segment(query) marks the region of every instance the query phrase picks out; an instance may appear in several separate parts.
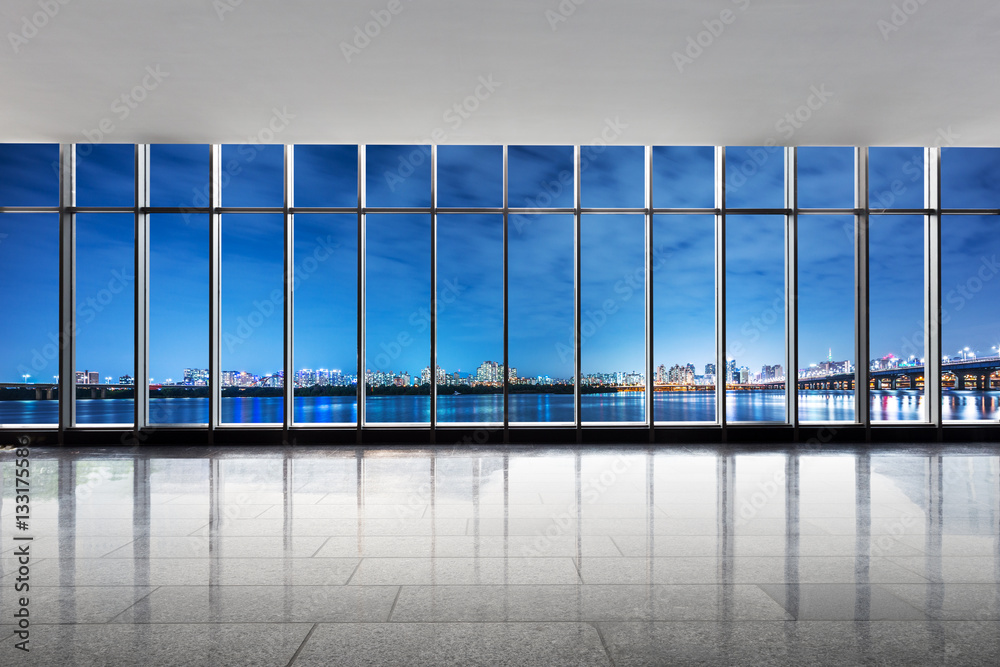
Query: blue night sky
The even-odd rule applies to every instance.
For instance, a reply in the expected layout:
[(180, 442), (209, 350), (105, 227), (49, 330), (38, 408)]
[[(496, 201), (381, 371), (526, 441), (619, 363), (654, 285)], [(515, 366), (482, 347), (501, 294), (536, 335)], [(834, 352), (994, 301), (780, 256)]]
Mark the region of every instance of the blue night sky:
[[(521, 376), (572, 377), (574, 237), (571, 214), (511, 214), (509, 221), (510, 360)], [(425, 214), (371, 214), (367, 217), (366, 306), (368, 369), (417, 374), (428, 365), (432, 218)], [(438, 221), (439, 364), (449, 372), (472, 373), (484, 360), (502, 361), (502, 217), (497, 214), (439, 214)], [(583, 373), (644, 370), (642, 267), (646, 258), (641, 215), (591, 214), (581, 220)], [(295, 216), (296, 317), (295, 366), (357, 372), (357, 215), (301, 212)], [(0, 341), (0, 376), (50, 382), (57, 371), (58, 218), (54, 213), (0, 213)], [(282, 311), (282, 220), (279, 214), (229, 213), (222, 215), (222, 367), (265, 374), (281, 366)], [(207, 367), (208, 331), (209, 217), (184, 211), (150, 218), (150, 376), (180, 380), (185, 367)], [(658, 214), (654, 220), (654, 364), (694, 363), (699, 375), (714, 358), (714, 219), (706, 215)], [(132, 373), (133, 235), (131, 214), (88, 213), (77, 216), (78, 367), (113, 378)], [(783, 217), (746, 214), (727, 218), (728, 353), (756, 373), (765, 364), (784, 364)], [(832, 347), (834, 360), (853, 359), (853, 217), (803, 214), (799, 219), (800, 366), (823, 361)], [(983, 356), (1000, 343), (997, 217), (951, 214), (942, 220), (944, 352), (952, 356), (965, 347)], [(871, 356), (923, 356), (923, 218), (919, 215), (896, 214), (871, 216)], [(573, 207), (573, 148), (566, 146), (510, 146), (508, 153), (509, 203), (514, 208)], [(439, 207), (495, 207), (503, 204), (502, 148), (495, 146), (440, 146), (438, 150), (437, 194)], [(366, 202), (373, 207), (430, 206), (430, 150), (424, 146), (371, 146), (366, 154)], [(294, 205), (301, 207), (354, 207), (357, 202), (357, 148), (353, 146), (296, 146)], [(645, 152), (640, 146), (582, 147), (581, 193), (583, 207), (642, 207)], [(656, 207), (710, 208), (714, 206), (712, 147), (653, 147), (652, 196)], [(154, 145), (151, 150), (151, 204), (185, 208), (208, 206), (209, 156), (208, 145)], [(282, 147), (223, 146), (223, 206), (282, 206)], [(57, 145), (0, 145), (0, 206), (58, 206)], [(1000, 208), (1000, 150), (946, 148), (942, 160), (942, 203), (947, 208)], [(727, 205), (744, 208), (783, 207), (784, 163), (779, 149), (738, 147), (727, 149)], [(79, 148), (77, 198), (81, 206), (131, 206), (133, 195), (133, 147), (98, 144)], [(923, 207), (923, 149), (871, 148), (869, 200), (874, 211)], [(846, 207), (853, 202), (852, 149), (800, 148), (798, 154), (798, 200), (801, 207)]]

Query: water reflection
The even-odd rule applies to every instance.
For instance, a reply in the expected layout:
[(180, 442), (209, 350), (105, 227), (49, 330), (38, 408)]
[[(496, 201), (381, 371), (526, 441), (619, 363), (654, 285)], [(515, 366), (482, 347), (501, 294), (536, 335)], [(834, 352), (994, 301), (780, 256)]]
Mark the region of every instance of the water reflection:
[[(573, 423), (576, 402), (573, 394), (510, 394), (510, 423)], [(657, 392), (652, 397), (657, 422), (715, 422), (716, 413), (715, 392)], [(727, 421), (732, 422), (783, 422), (785, 401), (783, 390), (727, 391)], [(438, 396), (438, 421), (464, 423), (480, 422), (503, 423), (503, 404), (501, 395)], [(944, 421), (986, 421), (1000, 418), (1000, 391), (945, 390), (942, 399), (942, 414)], [(369, 396), (365, 411), (369, 423), (428, 423), (430, 414), (430, 396)], [(872, 390), (871, 395), (871, 422), (925, 421), (923, 390)], [(799, 419), (804, 422), (854, 421), (854, 394), (850, 391), (802, 391), (799, 395)], [(356, 424), (357, 402), (354, 396), (295, 397), (295, 423)], [(582, 395), (581, 400), (589, 418), (596, 421), (643, 422), (645, 393), (628, 392), (615, 395)], [(223, 397), (221, 405), (222, 423), (279, 423), (282, 416), (282, 397)], [(167, 424), (206, 424), (208, 419), (208, 398), (150, 399), (151, 422)], [(0, 424), (55, 424), (58, 419), (58, 401), (0, 401)], [(133, 420), (132, 399), (78, 399), (76, 407), (82, 423), (128, 424)]]

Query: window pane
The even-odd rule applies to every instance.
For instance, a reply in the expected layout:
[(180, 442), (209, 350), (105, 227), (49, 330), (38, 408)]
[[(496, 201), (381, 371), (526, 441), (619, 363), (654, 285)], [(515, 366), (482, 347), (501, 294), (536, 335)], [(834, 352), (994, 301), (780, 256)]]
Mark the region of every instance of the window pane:
[(573, 422), (575, 413), (573, 378), (575, 371), (574, 310), (575, 301), (574, 256), (574, 220), (572, 215), (512, 215), (508, 221), (508, 296), (509, 327), (508, 340), (510, 365), (518, 371), (517, 380), (511, 379), (509, 416), (510, 422)]
[(153, 207), (209, 207), (210, 146), (202, 144), (152, 144), (150, 148), (150, 202)]
[(239, 145), (223, 145), (221, 152), (221, 191), (222, 205), (230, 207), (281, 207), (284, 203), (284, 147), (280, 145), (243, 144)]
[(654, 146), (652, 150), (653, 172), (652, 195), (654, 208), (713, 208), (715, 204), (715, 148), (710, 146)]
[(357, 423), (357, 288), (357, 215), (296, 214), (294, 222), (295, 252), (294, 312), (295, 324), (294, 366), (296, 370), (295, 387), (295, 422)]
[(366, 219), (366, 292), (365, 303), (366, 363), (366, 391), (365, 418), (368, 423), (427, 423), (430, 419), (430, 316), (431, 220), (430, 215), (368, 215)]
[(358, 202), (358, 147), (354, 145), (295, 145), (294, 150), (294, 206), (299, 207), (356, 207)]
[(869, 207), (874, 210), (881, 210), (893, 208), (907, 208), (918, 209), (924, 207), (924, 152), (922, 148), (888, 147), (871, 147), (869, 151)]
[(645, 420), (645, 263), (644, 215), (586, 215), (581, 221), (581, 364), (582, 420), (600, 422), (623, 421), (640, 422)]
[(76, 225), (76, 346), (77, 422), (81, 424), (129, 424), (134, 422), (133, 396), (134, 347), (134, 216), (130, 214), (95, 214), (77, 214)]
[(924, 401), (924, 220), (922, 216), (879, 215), (869, 217), (869, 332), (871, 386), (871, 421), (912, 421), (926, 420)]
[[(438, 380), (437, 418), (441, 422), (503, 422), (503, 219), (501, 215), (439, 215), (437, 221), (437, 363), (444, 373)], [(511, 373), (516, 378), (516, 366)]]
[(594, 208), (641, 208), (645, 206), (645, 183), (644, 148), (640, 146), (582, 146), (581, 151), (581, 199), (583, 207)]
[(150, 390), (149, 419), (151, 423), (204, 424), (208, 422), (209, 371), (208, 356), (209, 334), (210, 225), (208, 214), (154, 214), (149, 217), (149, 360)]
[(59, 317), (58, 310), (59, 222), (56, 213), (20, 214), (0, 214), (0, 306), (0, 382), (35, 385), (16, 388), (0, 385), (0, 425), (15, 424), (54, 424), (58, 422), (58, 368)]
[(224, 423), (279, 423), (283, 421), (283, 304), (284, 300), (283, 219), (282, 214), (225, 214), (221, 222), (221, 374), (222, 398), (220, 419)]
[(729, 421), (766, 421), (783, 422), (786, 418), (785, 393), (785, 324), (786, 310), (784, 268), (784, 232), (785, 218), (781, 216), (729, 216), (726, 232), (727, 318), (727, 417)]
[(784, 187), (784, 150), (777, 146), (769, 147), (726, 147), (726, 206), (730, 208), (783, 208), (785, 204)]
[(0, 143), (0, 206), (59, 206), (59, 144), (6, 144)]
[(796, 152), (796, 159), (798, 176), (797, 189), (797, 203), (799, 208), (854, 208), (854, 149), (850, 147), (799, 147)]
[(716, 421), (715, 272), (715, 216), (657, 215), (653, 221), (653, 269), (655, 386), (660, 389), (653, 393), (654, 420), (667, 422)]
[(437, 202), (439, 207), (501, 207), (503, 203), (503, 146), (439, 146), (437, 156), (438, 177), (437, 181), (438, 197)]
[(366, 206), (371, 207), (429, 207), (431, 203), (431, 147), (427, 145), (371, 145), (366, 147)]
[(1000, 208), (1000, 148), (943, 148), (941, 160), (941, 205), (945, 208)]
[(78, 206), (122, 206), (129, 207), (134, 205), (135, 193), (134, 175), (135, 171), (135, 146), (128, 144), (84, 144), (76, 146), (77, 155), (76, 170), (76, 201)]
[(508, 205), (513, 208), (571, 208), (575, 205), (574, 198), (574, 167), (573, 163), (574, 149), (570, 146), (509, 146), (508, 151)]
[(946, 420), (997, 420), (1000, 416), (1000, 310), (1000, 281), (996, 278), (1000, 270), (1000, 216), (943, 216), (941, 232), (942, 267), (942, 351), (947, 358), (942, 369), (943, 398), (942, 417)]
[(799, 418), (803, 421), (853, 421), (855, 417), (853, 388), (855, 364), (854, 355), (854, 232), (855, 220), (853, 215), (815, 215), (798, 217), (798, 296)]

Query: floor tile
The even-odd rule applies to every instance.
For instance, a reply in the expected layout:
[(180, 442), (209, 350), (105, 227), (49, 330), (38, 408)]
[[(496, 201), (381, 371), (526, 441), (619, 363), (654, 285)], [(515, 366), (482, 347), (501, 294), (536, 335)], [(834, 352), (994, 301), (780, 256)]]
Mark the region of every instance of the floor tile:
[(908, 604), (879, 586), (861, 586), (846, 584), (806, 584), (794, 585), (772, 584), (759, 584), (760, 588), (787, 611), (794, 620), (807, 621), (819, 620), (830, 621), (865, 621), (924, 620), (928, 618), (918, 607)]
[(49, 560), (33, 569), (32, 574), (35, 586), (56, 586), (67, 579), (77, 586), (105, 586), (126, 583), (142, 584), (156, 586), (229, 585), (316, 585), (320, 586), (345, 584), (360, 562), (358, 558), (162, 558), (142, 559), (109, 558), (103, 559)]
[(570, 666), (604, 666), (610, 664), (596, 629), (587, 623), (448, 623), (423, 624), (411, 623), (391, 623), (387, 624), (342, 624), (320, 625), (306, 643), (295, 663), (295, 667), (326, 667), (335, 655), (338, 664), (363, 665), (406, 665), (410, 667), (521, 665)]
[(538, 585), (569, 584), (579, 583), (579, 575), (571, 557), (553, 558), (364, 558), (351, 579), (350, 585), (496, 585), (500, 584), (519, 585), (529, 584)]
[(271, 667), (287, 665), (313, 625), (288, 623), (274, 624), (250, 624), (88, 625), (35, 625), (31, 627), (30, 653), (25, 654), (12, 648), (6, 640), (0, 646), (5, 665), (30, 665), (34, 667), (156, 667), (169, 665), (173, 667)]
[[(281, 519), (238, 519), (222, 522), (216, 530), (220, 537), (260, 536), (282, 536), (286, 534), (296, 536), (324, 536), (427, 535), (467, 535), (468, 519), (446, 519), (438, 520), (398, 517), (394, 518), (366, 518), (362, 519), (334, 518), (296, 518), (288, 522)], [(209, 534), (209, 527), (205, 526), (195, 534), (200, 536)]]
[(713, 622), (597, 623), (617, 667), (692, 665), (816, 666), (875, 665), (882, 667), (938, 667), (942, 665), (961, 665), (971, 667), (995, 665), (1000, 655), (1000, 624), (929, 622), (835, 622), (819, 621), (751, 622)]
[(939, 558), (933, 557), (901, 557), (889, 558), (892, 562), (917, 574), (926, 579), (936, 583), (965, 583), (1000, 584), (1000, 554), (993, 556), (948, 556)]
[(680, 585), (676, 586), (614, 586), (592, 585), (564, 586), (403, 586), (391, 620), (397, 622), (573, 621), (634, 620), (782, 620), (789, 617), (781, 607), (755, 586)]
[(186, 536), (184, 537), (154, 537), (146, 541), (138, 541), (127, 544), (103, 556), (107, 558), (168, 558), (217, 557), (222, 558), (237, 557), (271, 558), (282, 557), (309, 557), (314, 555), (327, 539), (322, 536), (312, 536), (292, 537), (286, 540), (282, 536), (262, 537), (218, 537), (213, 540), (208, 536)]
[(568, 557), (580, 554), (597, 557), (608, 556), (620, 556), (620, 552), (609, 536), (597, 536), (576, 538), (564, 535), (553, 537), (539, 535), (533, 536), (511, 536), (507, 538), (500, 536), (444, 536), (434, 538), (427, 536), (399, 536), (331, 537), (316, 554), (317, 557), (343, 557), (352, 556), (375, 557), (514, 557), (533, 558)]
[[(800, 556), (852, 556), (857, 553), (858, 542), (854, 536), (810, 535), (797, 536), (793, 542), (784, 535), (763, 536), (739, 535), (732, 538), (730, 543), (734, 555), (738, 557), (784, 557), (793, 546)], [(701, 556), (715, 556), (721, 552), (723, 542), (718, 536), (641, 536), (616, 536), (612, 538), (624, 555), (632, 557), (646, 557), (652, 547), (652, 555), (656, 557)], [(907, 556), (921, 555), (921, 551), (887, 537), (884, 544), (869, 542), (868, 554)]]
[(114, 623), (191, 623), (364, 622), (383, 622), (387, 620), (399, 588), (394, 586), (353, 587), (349, 586), (273, 586), (167, 586), (158, 588), (149, 596), (115, 619)]
[[(33, 558), (44, 559), (61, 557), (76, 558), (95, 558), (104, 556), (133, 542), (133, 537), (122, 537), (68, 536), (63, 540), (54, 535), (47, 535), (41, 536), (36, 534), (34, 539), (31, 543), (31, 554)], [(8, 557), (18, 548), (13, 546), (13, 542), (5, 540), (2, 546), (7, 548), (1, 553)]]
[[(152, 586), (113, 585), (115, 586), (78, 587), (56, 586), (50, 587), (32, 586), (28, 592), (29, 610), (33, 623), (83, 624), (108, 622), (154, 590)], [(16, 604), (21, 595), (5, 585), (0, 600), (1, 618), (12, 619)]]
[(979, 584), (949, 584), (883, 584), (878, 586), (904, 601), (920, 609), (933, 619), (955, 621), (1000, 621), (1000, 585), (990, 586)]

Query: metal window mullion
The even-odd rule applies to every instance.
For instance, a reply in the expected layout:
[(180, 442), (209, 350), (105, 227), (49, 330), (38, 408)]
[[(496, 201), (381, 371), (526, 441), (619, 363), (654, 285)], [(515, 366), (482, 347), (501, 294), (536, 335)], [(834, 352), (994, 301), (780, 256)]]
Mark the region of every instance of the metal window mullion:
[(653, 401), (655, 385), (654, 380), (654, 305), (653, 298), (654, 280), (653, 231), (652, 170), (652, 146), (646, 146), (644, 158), (644, 196), (645, 208), (646, 282), (646, 323), (645, 330), (646, 352), (646, 361), (645, 384), (646, 388), (645, 405), (645, 413), (646, 422), (649, 428), (649, 442), (655, 442), (654, 415), (654, 405)]
[(785, 373), (786, 409), (786, 421), (793, 426), (793, 438), (797, 441), (799, 420), (797, 371), (798, 367), (798, 242), (797, 185), (796, 168), (797, 148), (787, 146), (784, 150), (785, 160), (785, 186), (786, 206), (791, 212), (786, 216), (785, 247), (786, 280), (785, 288), (786, 312), (785, 316), (786, 328), (786, 369)]
[(430, 433), (430, 443), (435, 444), (437, 421), (437, 304), (437, 248), (436, 171), (436, 161), (437, 146), (432, 144), (430, 160), (431, 180), (431, 259), (430, 310), (431, 318), (430, 325), (430, 413), (429, 417)]
[(147, 144), (136, 144), (134, 148), (134, 278), (134, 402), (134, 432), (137, 436), (149, 423), (149, 243), (149, 215), (144, 212), (149, 203), (149, 148)]
[(855, 421), (866, 428), (866, 442), (870, 441), (870, 391), (869, 378), (870, 364), (869, 261), (869, 229), (868, 200), (869, 196), (868, 177), (868, 147), (856, 147), (855, 152), (855, 207), (862, 212), (855, 216), (855, 408)]
[(503, 440), (505, 444), (509, 443), (509, 422), (510, 412), (509, 408), (510, 386), (509, 331), (509, 258), (508, 254), (509, 244), (508, 223), (509, 219), (508, 178), (508, 147), (505, 143), (502, 148), (503, 164), (502, 219), (503, 223), (502, 272), (503, 288), (502, 298), (503, 340)]
[(295, 381), (294, 356), (294, 216), (291, 212), (294, 202), (293, 182), (294, 178), (294, 145), (285, 145), (283, 153), (284, 163), (283, 181), (284, 197), (283, 209), (284, 277), (284, 336), (283, 359), (284, 376), (282, 385), (284, 406), (283, 425), (286, 432), (284, 440), (288, 445), (289, 439), (288, 429), (294, 424), (294, 397)]
[(582, 362), (581, 316), (582, 310), (581, 287), (582, 280), (581, 231), (581, 149), (580, 145), (574, 145), (574, 152), (574, 365), (574, 404), (576, 435), (577, 444), (582, 441), (582, 379), (581, 374)]
[(366, 365), (365, 336), (366, 323), (365, 288), (366, 283), (365, 266), (366, 217), (365, 213), (366, 193), (365, 181), (366, 159), (366, 145), (358, 145), (358, 162), (357, 239), (358, 254), (357, 259), (357, 363), (356, 367), (357, 413), (357, 445), (362, 444), (362, 435), (365, 422), (365, 403), (367, 370)]
[(215, 429), (220, 425), (221, 419), (222, 380), (220, 339), (221, 333), (221, 261), (222, 257), (221, 238), (221, 215), (218, 210), (220, 202), (221, 160), (221, 144), (211, 144), (210, 149), (209, 197), (210, 229), (209, 324), (209, 373), (210, 379), (208, 428), (209, 432), (209, 443), (213, 442)]
[(940, 430), (942, 425), (942, 395), (941, 382), (942, 360), (941, 295), (941, 258), (940, 147), (925, 148), (925, 207), (933, 212), (925, 215), (925, 375), (925, 398), (928, 408), (927, 417), (930, 424)]
[(715, 149), (715, 200), (717, 209), (715, 231), (715, 276), (716, 364), (716, 420), (722, 428), (722, 441), (726, 441), (727, 405), (728, 363), (726, 333), (726, 214), (725, 174), (726, 148), (718, 145)]
[(76, 225), (75, 214), (69, 212), (69, 208), (75, 205), (75, 144), (61, 144), (60, 150), (59, 260), (59, 384), (58, 388), (59, 402), (59, 440), (62, 445), (65, 430), (73, 428), (76, 424), (75, 383), (75, 370), (76, 360), (75, 347), (76, 331), (75, 324), (76, 282), (75, 278), (76, 258)]

